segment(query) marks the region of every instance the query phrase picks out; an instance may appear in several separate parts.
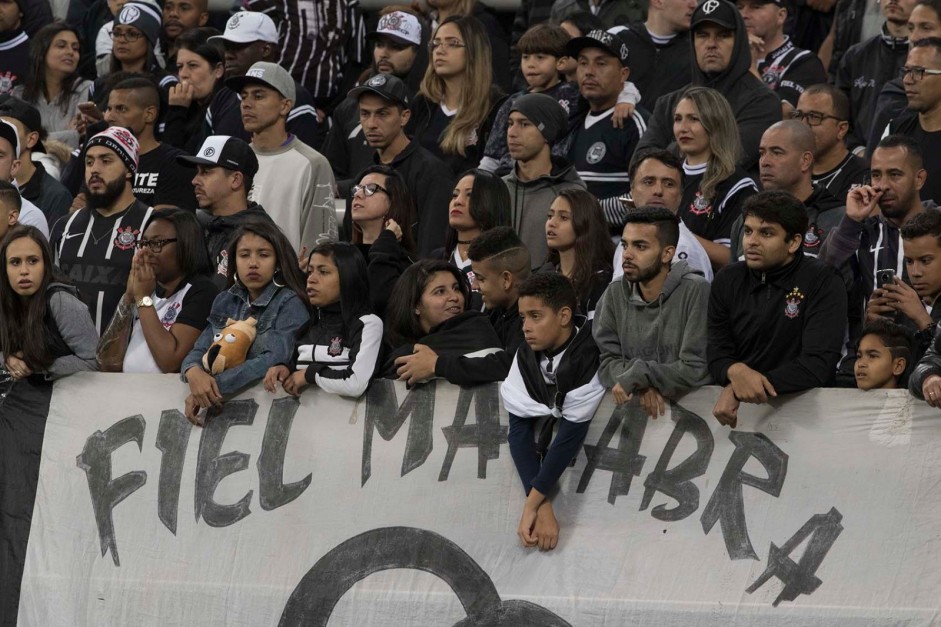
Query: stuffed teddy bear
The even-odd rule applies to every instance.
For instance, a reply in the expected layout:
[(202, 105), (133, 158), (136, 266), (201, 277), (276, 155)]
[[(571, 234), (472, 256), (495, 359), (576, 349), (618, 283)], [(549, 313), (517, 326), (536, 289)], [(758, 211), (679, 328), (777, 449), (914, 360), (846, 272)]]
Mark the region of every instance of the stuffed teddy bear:
[(256, 320), (253, 316), (244, 321), (239, 321), (229, 318), (226, 323), (226, 327), (214, 336), (214, 340), (203, 357), (202, 362), (204, 369), (211, 374), (215, 375), (246, 362), (247, 354), (256, 337)]

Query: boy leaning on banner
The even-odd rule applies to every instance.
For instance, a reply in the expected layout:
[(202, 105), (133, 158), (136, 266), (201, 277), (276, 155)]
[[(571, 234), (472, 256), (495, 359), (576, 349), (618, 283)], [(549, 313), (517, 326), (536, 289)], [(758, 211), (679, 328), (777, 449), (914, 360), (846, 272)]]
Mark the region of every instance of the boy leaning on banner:
[[(523, 322), (524, 343), (520, 345), (506, 379), (501, 386), (501, 396), (509, 417), (508, 441), (511, 453), (527, 495), (517, 532), (524, 546), (551, 550), (557, 545), (559, 528), (548, 496), (562, 473), (576, 455), (586, 435), (591, 420), (605, 393), (598, 376), (599, 352), (591, 335), (591, 323), (582, 316), (576, 316), (577, 300), (573, 286), (567, 278), (557, 273), (539, 273), (520, 284), (518, 306)], [(539, 418), (546, 418), (536, 443), (536, 429)], [(559, 418), (557, 435), (549, 444), (553, 425)]]

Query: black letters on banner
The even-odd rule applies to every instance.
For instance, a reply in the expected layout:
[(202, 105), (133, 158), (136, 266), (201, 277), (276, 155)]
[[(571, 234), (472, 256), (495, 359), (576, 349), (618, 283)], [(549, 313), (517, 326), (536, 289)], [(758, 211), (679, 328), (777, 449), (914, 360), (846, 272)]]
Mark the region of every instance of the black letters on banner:
[[(448, 447), (438, 480), (446, 481), (459, 448), (478, 447), (478, 479), (485, 479), (488, 460), (498, 459), (501, 445), (506, 443), (508, 427), (500, 424), (500, 418), (498, 392), (498, 384), (492, 383), (470, 388), (461, 388), (457, 403), (453, 425), (441, 428), (448, 442)], [(475, 402), (476, 425), (465, 425), (472, 398)]]
[(156, 440), (156, 448), (162, 452), (158, 492), (158, 516), (161, 522), (176, 536), (179, 497), (185, 456), (193, 426), (179, 410), (163, 410)]
[[(707, 535), (719, 520), (728, 553), (733, 560), (749, 558), (758, 560), (748, 535), (743, 500), (743, 484), (755, 487), (775, 497), (779, 497), (787, 472), (788, 456), (762, 433), (731, 431), (728, 436), (736, 448), (725, 469), (701, 517), (702, 528)], [(766, 470), (768, 477), (764, 479), (744, 472), (743, 468), (750, 457), (754, 457)]]
[[(654, 469), (645, 479), (645, 490), (640, 508), (641, 512), (646, 510), (656, 492), (661, 492), (675, 499), (679, 505), (669, 510), (665, 504), (655, 506), (651, 512), (652, 517), (664, 521), (676, 521), (684, 519), (695, 512), (699, 507), (699, 489), (691, 480), (705, 474), (714, 449), (714, 439), (708, 424), (699, 416), (679, 406), (674, 404), (671, 413), (676, 425)], [(668, 470), (669, 463), (685, 433), (690, 433), (696, 440), (696, 449), (694, 453), (673, 468)]]
[(100, 539), (102, 558), (110, 548), (115, 566), (120, 566), (119, 558), (113, 523), (112, 511), (115, 506), (146, 483), (147, 475), (145, 471), (132, 471), (112, 480), (111, 454), (125, 444), (132, 441), (136, 442), (141, 451), (146, 424), (141, 414), (125, 418), (114, 424), (105, 431), (97, 431), (87, 438), (83, 451), (77, 458), (77, 466), (85, 471), (88, 483)]
[[(645, 432), (648, 420), (646, 413), (636, 404), (625, 405), (616, 408), (604, 430), (596, 446), (584, 445), (587, 458), (587, 463), (577, 487), (576, 493), (584, 493), (596, 469), (611, 471), (612, 475), (607, 501), (614, 506), (617, 497), (628, 495), (633, 477), (640, 476), (647, 457), (638, 454)], [(610, 443), (619, 426), (622, 428), (617, 448), (609, 448)], [(627, 413), (627, 420), (623, 419)]]
[(252, 489), (236, 503), (231, 505), (221, 505), (215, 502), (213, 497), (216, 487), (226, 476), (247, 469), (250, 455), (236, 451), (219, 455), (225, 437), (230, 427), (241, 425), (251, 425), (258, 408), (257, 403), (251, 399), (226, 402), (223, 406), (220, 414), (207, 421), (200, 441), (196, 476), (195, 513), (197, 522), (201, 515), (207, 524), (214, 527), (222, 527), (234, 524), (251, 513), (250, 503), (253, 493)]
[(401, 471), (401, 477), (419, 467), (426, 461), (433, 449), (432, 434), (435, 402), (436, 384), (434, 380), (417, 386), (410, 390), (401, 406), (398, 406), (394, 382), (390, 380), (378, 379), (372, 381), (367, 391), (362, 463), (361, 468), (361, 486), (367, 482), (371, 475), (371, 455), (374, 429), (386, 441), (390, 441), (398, 432), (407, 418), (411, 417), (406, 443), (406, 449)]
[[(841, 513), (834, 507), (828, 513), (815, 515), (791, 538), (780, 548), (771, 542), (766, 570), (745, 592), (753, 593), (773, 576), (779, 579), (785, 584), (783, 589), (773, 603), (776, 608), (782, 600), (793, 601), (801, 594), (811, 595), (823, 582), (814, 575), (830, 549), (843, 530)], [(799, 562), (795, 564), (789, 556), (811, 533), (812, 535)]]
[(371, 530), (347, 540), (330, 551), (311, 568), (291, 594), (280, 619), (279, 627), (326, 627), (337, 602), (354, 584), (374, 573), (390, 569), (417, 569), (436, 575), (449, 584), (469, 616), (457, 623), (455, 627), (483, 625), (495, 627), (517, 627), (523, 625), (538, 625), (542, 627), (570, 627), (569, 623), (542, 607), (529, 602), (516, 600), (502, 601), (489, 575), (458, 545), (442, 536), (427, 530), (407, 527), (391, 527)]
[(312, 474), (297, 482), (285, 485), (283, 481), (283, 471), (286, 448), (293, 420), (300, 403), (295, 398), (282, 398), (272, 402), (270, 409), (261, 451), (257, 464), (259, 479), (259, 499), (262, 509), (269, 511), (291, 502), (303, 493), (311, 483)]

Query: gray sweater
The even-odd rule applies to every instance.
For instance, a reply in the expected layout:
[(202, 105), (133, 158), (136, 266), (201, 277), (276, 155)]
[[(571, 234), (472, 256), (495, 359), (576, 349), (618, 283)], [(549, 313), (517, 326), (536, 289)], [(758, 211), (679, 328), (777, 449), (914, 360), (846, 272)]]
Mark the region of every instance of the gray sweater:
[(625, 280), (618, 280), (609, 285), (596, 308), (593, 324), (593, 334), (601, 353), (599, 376), (602, 383), (609, 388), (619, 383), (627, 393), (652, 387), (668, 398), (673, 398), (690, 390), (710, 383), (706, 357), (707, 335), (707, 315), (710, 286), (708, 281), (689, 267), (685, 261), (676, 261), (667, 276), (661, 295), (655, 301), (648, 303), (642, 298), (636, 285)]
[(63, 339), (73, 353), (55, 359), (44, 375), (46, 379), (53, 380), (81, 371), (93, 371), (98, 369), (96, 359), (96, 349), (98, 342), (98, 334), (90, 316), (87, 306), (75, 295), (69, 291), (58, 291), (49, 298), (49, 312), (53, 318)]

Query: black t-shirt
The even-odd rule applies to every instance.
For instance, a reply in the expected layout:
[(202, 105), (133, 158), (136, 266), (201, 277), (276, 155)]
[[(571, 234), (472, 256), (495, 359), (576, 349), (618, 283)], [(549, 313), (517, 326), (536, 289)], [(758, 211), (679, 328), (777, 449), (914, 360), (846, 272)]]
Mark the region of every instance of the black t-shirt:
[(913, 139), (918, 142), (922, 150), (924, 167), (927, 173), (926, 181), (920, 192), (921, 200), (933, 200), (941, 203), (941, 131), (929, 132), (922, 130), (921, 125), (917, 124), (913, 134)]
[(444, 155), (440, 146), (439, 141), (456, 114), (456, 111), (450, 115), (446, 114), (441, 105), (431, 104), (433, 112), (426, 127), (419, 138), (421, 145), (439, 158), (443, 159)]
[(196, 171), (176, 163), (176, 157), (185, 153), (180, 150), (163, 142), (156, 148), (140, 156), (133, 191), (136, 198), (148, 206), (169, 205), (195, 211), (197, 205), (191, 181)]
[(127, 209), (107, 217), (101, 216), (96, 210), (86, 207), (74, 213), (67, 223), (56, 248), (59, 268), (78, 286), (80, 298), (88, 307), (99, 334), (107, 327), (126, 289), (127, 280), (137, 243), (145, 224), (152, 210), (139, 201), (134, 201)]
[(844, 159), (834, 168), (827, 172), (813, 177), (813, 185), (825, 187), (829, 193), (838, 199), (845, 201), (848, 192), (854, 187), (862, 184), (870, 171), (869, 167), (865, 160), (848, 151)]

